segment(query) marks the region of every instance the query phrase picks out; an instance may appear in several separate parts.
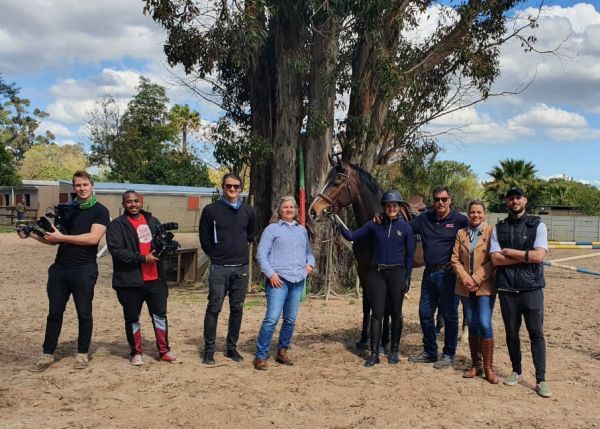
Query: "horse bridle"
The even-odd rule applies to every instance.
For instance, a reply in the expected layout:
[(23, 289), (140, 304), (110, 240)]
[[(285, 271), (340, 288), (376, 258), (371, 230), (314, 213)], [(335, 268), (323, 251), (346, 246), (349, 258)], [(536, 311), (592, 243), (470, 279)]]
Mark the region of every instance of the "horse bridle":
[(335, 177), (330, 180), (324, 187), (322, 192), (316, 196), (323, 199), (331, 206), (331, 208), (334, 213), (340, 207), (337, 207), (336, 203), (340, 196), (342, 192), (336, 192), (335, 199), (332, 199), (327, 196), (323, 194), (323, 191), (328, 188), (337, 177), (340, 176), (345, 179), (344, 186), (347, 190), (351, 201), (353, 201), (353, 195), (352, 190), (350, 186), (350, 176), (344, 173), (338, 172)]

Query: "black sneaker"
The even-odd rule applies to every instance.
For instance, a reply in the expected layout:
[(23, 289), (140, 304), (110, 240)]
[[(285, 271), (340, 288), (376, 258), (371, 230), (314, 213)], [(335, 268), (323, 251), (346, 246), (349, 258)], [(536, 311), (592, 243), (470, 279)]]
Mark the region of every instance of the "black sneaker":
[(367, 367), (371, 367), (375, 365), (380, 363), (380, 359), (378, 354), (371, 354), (370, 356), (365, 362), (364, 366)]
[(214, 353), (210, 352), (205, 352), (203, 358), (202, 363), (206, 365), (215, 365), (216, 363), (214, 359)]
[(237, 351), (236, 349), (228, 349), (225, 355), (226, 357), (231, 359), (236, 362), (242, 362), (244, 359)]
[(428, 355), (424, 352), (423, 352), (418, 355), (409, 357), (409, 361), (415, 363), (433, 363), (437, 361), (437, 357), (432, 357)]

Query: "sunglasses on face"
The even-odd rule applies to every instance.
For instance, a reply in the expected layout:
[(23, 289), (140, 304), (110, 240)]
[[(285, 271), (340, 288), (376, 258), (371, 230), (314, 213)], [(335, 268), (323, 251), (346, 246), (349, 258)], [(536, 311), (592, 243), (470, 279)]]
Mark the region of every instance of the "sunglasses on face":
[(449, 199), (449, 197), (435, 197), (433, 198), (435, 202), (447, 202)]
[(241, 185), (239, 184), (224, 184), (225, 188), (230, 189), (235, 189), (237, 190), (241, 188)]

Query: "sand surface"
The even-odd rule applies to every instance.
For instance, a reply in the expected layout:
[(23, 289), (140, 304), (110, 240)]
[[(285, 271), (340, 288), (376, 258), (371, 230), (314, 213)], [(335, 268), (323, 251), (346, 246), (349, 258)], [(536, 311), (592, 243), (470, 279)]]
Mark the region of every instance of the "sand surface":
[[(310, 299), (301, 307), (291, 355), (296, 363), (290, 368), (270, 361), (269, 371), (259, 372), (251, 367), (256, 338), (265, 310), (263, 295), (254, 293), (247, 298), (239, 348), (246, 360), (238, 364), (222, 356), (228, 311), (224, 309), (219, 323), (217, 365), (211, 368), (200, 364), (203, 320), (207, 295), (201, 284), (171, 287), (169, 302), (170, 346), (185, 362), (177, 366), (158, 362), (149, 318), (144, 308), (141, 321), (146, 363), (141, 368), (129, 365), (121, 309), (111, 285), (111, 257), (102, 258), (94, 302), (94, 331), (89, 369), (73, 370), (78, 320), (71, 300), (68, 305), (54, 365), (40, 374), (27, 370), (41, 352), (47, 308), (45, 288), (47, 269), (54, 259), (54, 249), (29, 240), (21, 240), (14, 234), (0, 234), (0, 428), (112, 428), (241, 427), (248, 428), (353, 427), (430, 428), (478, 427), (497, 428), (600, 428), (600, 361), (592, 357), (600, 352), (600, 277), (547, 267), (545, 329), (548, 351), (548, 380), (555, 395), (549, 399), (540, 398), (533, 390), (535, 380), (526, 331), (522, 329), (523, 364), (526, 380), (517, 386), (491, 385), (482, 379), (468, 380), (461, 377), (469, 354), (466, 340), (459, 344), (456, 369), (440, 371), (429, 365), (408, 363), (407, 356), (421, 351), (421, 336), (417, 311), (419, 288), (415, 286), (404, 306), (405, 326), (401, 343), (402, 362), (392, 367), (384, 357), (381, 364), (369, 369), (363, 367), (363, 358), (354, 353), (353, 344), (357, 340), (361, 307), (359, 299), (349, 296), (342, 299)], [(501, 378), (511, 372), (498, 302), (493, 316), (496, 337), (495, 366)], [(600, 258), (577, 260), (571, 264), (600, 271)], [(589, 250), (555, 250), (549, 258), (557, 258), (593, 252)], [(181, 243), (192, 245), (198, 243), (194, 234), (178, 234)], [(420, 269), (412, 277), (420, 279)]]

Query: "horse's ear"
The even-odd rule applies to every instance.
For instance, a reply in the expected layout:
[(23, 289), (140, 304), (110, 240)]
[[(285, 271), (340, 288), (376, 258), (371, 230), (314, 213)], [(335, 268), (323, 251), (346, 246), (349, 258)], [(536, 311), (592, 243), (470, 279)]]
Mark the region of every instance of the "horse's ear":
[(336, 163), (336, 167), (338, 171), (342, 172), (344, 169), (345, 164), (343, 162), (340, 155), (336, 153), (335, 157)]

